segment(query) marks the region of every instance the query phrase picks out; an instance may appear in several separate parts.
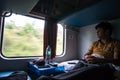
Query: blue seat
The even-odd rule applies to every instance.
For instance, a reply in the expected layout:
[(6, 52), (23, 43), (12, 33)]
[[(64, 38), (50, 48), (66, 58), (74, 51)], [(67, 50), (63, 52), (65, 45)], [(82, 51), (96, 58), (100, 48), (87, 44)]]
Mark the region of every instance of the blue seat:
[[(8, 76), (13, 73), (16, 72), (16, 71), (5, 71), (5, 72), (0, 72), (0, 79), (1, 77), (5, 77)], [(30, 76), (28, 75), (28, 77), (27, 80), (31, 80)], [(17, 71), (18, 72), (18, 71)]]

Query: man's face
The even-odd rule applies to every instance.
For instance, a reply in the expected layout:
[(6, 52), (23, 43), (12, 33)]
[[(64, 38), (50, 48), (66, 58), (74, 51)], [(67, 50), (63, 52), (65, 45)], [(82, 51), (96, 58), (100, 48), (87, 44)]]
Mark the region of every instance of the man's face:
[(98, 28), (97, 31), (97, 35), (99, 39), (104, 39), (109, 37), (109, 33), (108, 30), (105, 30), (101, 28)]

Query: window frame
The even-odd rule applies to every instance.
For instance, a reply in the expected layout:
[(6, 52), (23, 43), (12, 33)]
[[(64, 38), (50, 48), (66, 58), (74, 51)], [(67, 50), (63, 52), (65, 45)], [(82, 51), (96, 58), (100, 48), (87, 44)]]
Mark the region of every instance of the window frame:
[[(56, 52), (56, 57), (60, 57), (64, 55), (65, 53), (66, 40), (66, 30), (64, 26), (64, 25), (61, 24), (63, 28), (63, 42), (61, 55), (57, 55), (57, 54)], [(55, 44), (57, 45), (57, 43)], [(57, 46), (55, 47), (57, 48)], [(58, 49), (56, 49), (56, 50), (57, 50)]]
[[(4, 55), (3, 51), (4, 41), (4, 35), (5, 21), (5, 17), (2, 17), (1, 20), (1, 28), (0, 26), (1, 30), (0, 28), (1, 32), (1, 43), (0, 41), (1, 45), (0, 43), (1, 49), (0, 47), (1, 51), (1, 56), (3, 56), (5, 58), (27, 58), (31, 57), (29, 58), (34, 57), (44, 57), (42, 56), (19, 56), (11, 57)], [(63, 38), (62, 51), (60, 55), (57, 55), (57, 51), (56, 53), (56, 57), (61, 56), (64, 54), (65, 43), (64, 45), (65, 41), (65, 34), (64, 36), (65, 32), (65, 29), (63, 25), (62, 24), (63, 30)], [(40, 18), (32, 17), (38, 19)], [(28, 16), (26, 17), (30, 17), (32, 16)], [(24, 14), (23, 16), (25, 16)], [(21, 14), (20, 13), (20, 15), (21, 15)], [(58, 24), (57, 23), (57, 25), (58, 25)], [(57, 45), (57, 44), (56, 43), (56, 45)]]

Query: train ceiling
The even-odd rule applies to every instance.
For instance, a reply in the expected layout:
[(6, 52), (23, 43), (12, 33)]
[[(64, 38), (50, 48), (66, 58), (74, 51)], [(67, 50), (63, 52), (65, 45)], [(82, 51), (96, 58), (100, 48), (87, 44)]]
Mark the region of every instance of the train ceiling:
[(108, 20), (115, 19), (120, 17), (120, 9), (119, 11), (120, 4), (120, 0), (1, 0), (0, 5), (0, 10), (5, 11), (11, 11), (15, 13), (26, 15), (28, 15), (44, 19), (47, 17), (49, 17), (57, 20), (58, 22), (66, 24), (72, 26), (76, 26), (80, 27), (91, 24), (95, 23), (102, 20)]

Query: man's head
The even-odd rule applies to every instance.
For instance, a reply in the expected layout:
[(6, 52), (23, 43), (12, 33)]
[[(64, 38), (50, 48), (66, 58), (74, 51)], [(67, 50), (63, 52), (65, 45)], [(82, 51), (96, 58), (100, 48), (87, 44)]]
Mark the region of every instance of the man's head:
[(112, 27), (111, 23), (107, 22), (102, 22), (98, 24), (97, 24), (95, 28), (97, 30), (97, 34), (98, 38), (102, 39), (109, 38), (112, 34)]

